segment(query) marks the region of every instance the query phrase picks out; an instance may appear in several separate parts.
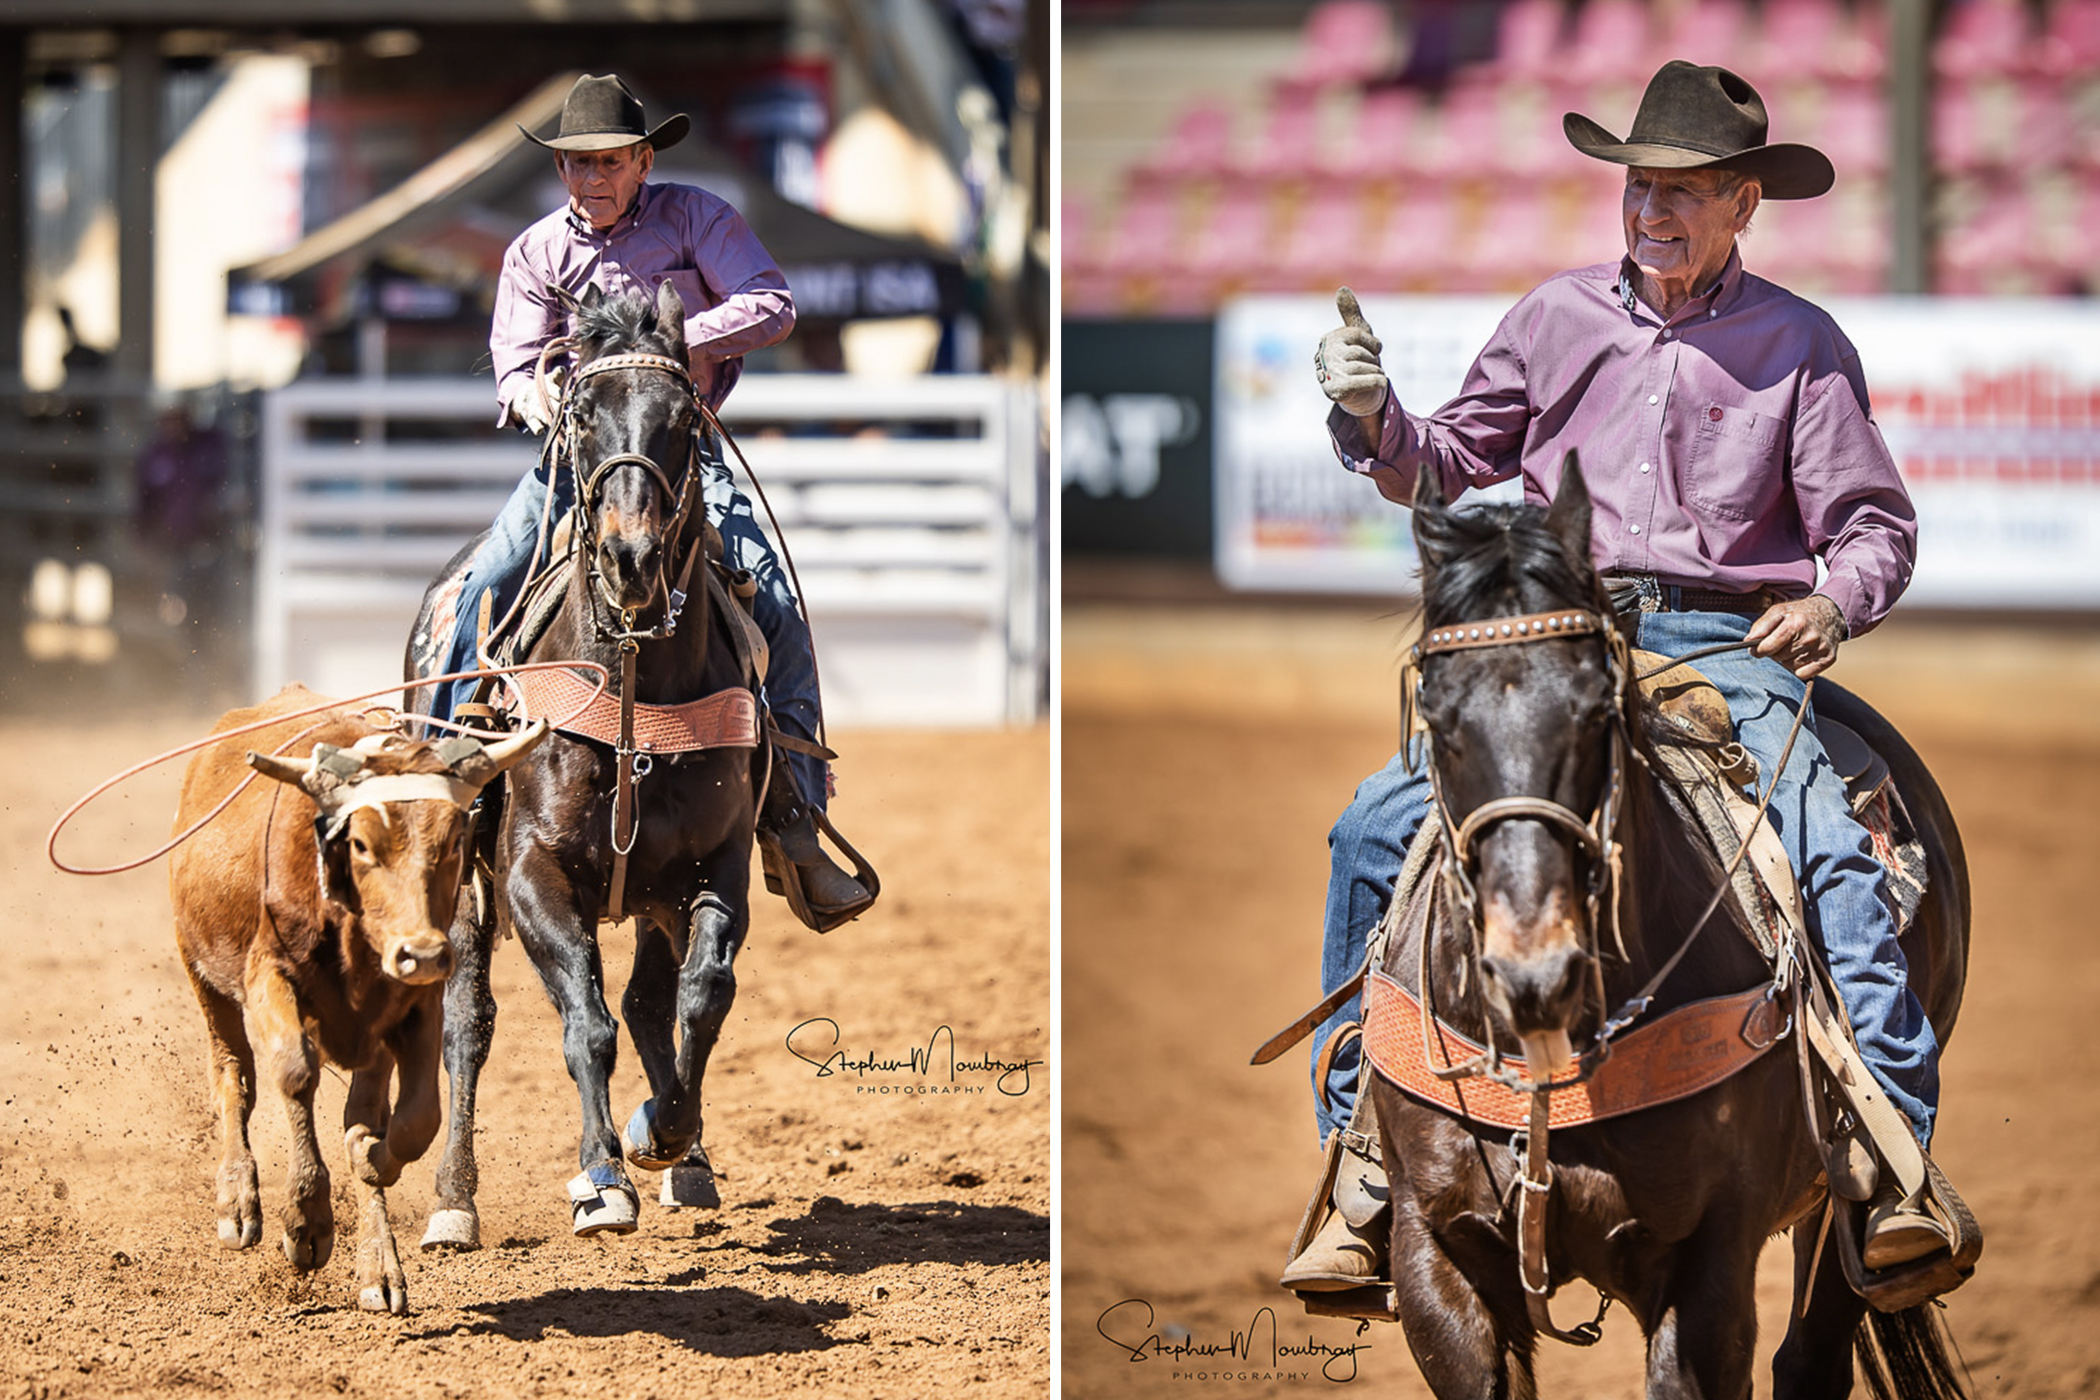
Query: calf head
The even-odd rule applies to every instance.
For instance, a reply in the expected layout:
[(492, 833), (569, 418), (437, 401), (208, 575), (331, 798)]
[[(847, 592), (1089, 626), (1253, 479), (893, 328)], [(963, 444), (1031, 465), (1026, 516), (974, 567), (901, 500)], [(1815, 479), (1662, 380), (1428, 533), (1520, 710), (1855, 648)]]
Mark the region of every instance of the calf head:
[(347, 750), (319, 743), (310, 757), (296, 758), (248, 753), (248, 763), (264, 775), (299, 788), (313, 800), (317, 810), (313, 826), (320, 894), (349, 912), (384, 975), (409, 985), (440, 981), (450, 974), (453, 957), (447, 934), (462, 881), (469, 810), (482, 787), (531, 751), (549, 732), (543, 720), (526, 730), (487, 746), (464, 737), (435, 742), (374, 734)]

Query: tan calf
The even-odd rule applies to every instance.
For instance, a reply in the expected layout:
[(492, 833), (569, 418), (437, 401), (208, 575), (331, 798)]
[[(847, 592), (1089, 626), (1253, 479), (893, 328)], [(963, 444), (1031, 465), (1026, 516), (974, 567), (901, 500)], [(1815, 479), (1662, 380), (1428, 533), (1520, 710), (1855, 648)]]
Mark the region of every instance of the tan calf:
[[(174, 853), (169, 874), (179, 947), (210, 1030), (212, 1088), (221, 1121), (223, 1154), (218, 1174), (219, 1236), (229, 1248), (247, 1248), (262, 1237), (258, 1179), (247, 1131), (258, 1080), (274, 1084), (284, 1096), (292, 1134), (281, 1247), (295, 1269), (316, 1270), (331, 1256), (334, 1233), (328, 1174), (314, 1136), (313, 1098), (323, 1060), (351, 1071), (344, 1140), (366, 1204), (358, 1267), (361, 1308), (399, 1313), (406, 1309), (405, 1283), (382, 1193), (429, 1146), (438, 1128), (444, 982), (454, 960), (447, 936), (461, 881), (470, 806), (479, 789), (544, 738), (544, 725), (486, 747), (469, 740), (410, 741), (337, 711), (257, 731), (242, 746), (224, 743), (198, 752), (186, 772), (175, 829), (194, 823), (255, 769), (277, 781), (252, 783), (220, 817)], [(290, 687), (262, 705), (225, 715), (220, 731), (324, 702), (303, 688)], [(388, 1082), (398, 1073), (399, 1092), (389, 1105)]]

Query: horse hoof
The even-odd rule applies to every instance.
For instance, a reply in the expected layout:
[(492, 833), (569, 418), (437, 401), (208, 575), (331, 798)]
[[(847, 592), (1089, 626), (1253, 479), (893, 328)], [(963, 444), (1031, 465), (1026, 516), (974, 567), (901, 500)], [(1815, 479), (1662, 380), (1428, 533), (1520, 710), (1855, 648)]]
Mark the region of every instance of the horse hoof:
[(660, 1203), (667, 1208), (714, 1209), (721, 1205), (715, 1175), (705, 1153), (696, 1145), (684, 1158), (664, 1173), (660, 1191)]
[(667, 1154), (657, 1145), (654, 1131), (656, 1114), (654, 1100), (648, 1100), (639, 1105), (629, 1120), (623, 1132), (623, 1145), (627, 1159), (645, 1170), (664, 1171), (674, 1166), (683, 1156), (683, 1152)]
[(481, 1247), (478, 1225), (478, 1216), (471, 1210), (451, 1208), (433, 1211), (420, 1244), (423, 1251), (444, 1250), (473, 1251)]
[(639, 1196), (617, 1163), (593, 1168), (568, 1182), (567, 1189), (572, 1208), (574, 1234), (582, 1238), (605, 1233), (627, 1234), (635, 1231), (638, 1214)]

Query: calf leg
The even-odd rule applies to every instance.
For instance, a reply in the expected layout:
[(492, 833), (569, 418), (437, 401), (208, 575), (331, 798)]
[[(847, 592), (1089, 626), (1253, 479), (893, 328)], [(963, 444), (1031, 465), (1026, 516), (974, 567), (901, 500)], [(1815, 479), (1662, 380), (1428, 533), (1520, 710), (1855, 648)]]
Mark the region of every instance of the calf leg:
[(318, 1054), (306, 1037), (292, 986), (272, 967), (250, 977), (247, 1003), (248, 1029), (262, 1073), (275, 1082), (284, 1096), (291, 1136), (282, 1245), (287, 1258), (295, 1268), (306, 1272), (323, 1266), (333, 1252), (334, 1228), (328, 1171), (317, 1149), (312, 1100), (319, 1078)]
[(384, 1187), (398, 1179), (401, 1163), (391, 1158), (388, 1142), (389, 1120), (388, 1090), (394, 1064), (393, 1056), (382, 1050), (372, 1065), (353, 1071), (345, 1107), (345, 1141), (352, 1173), (359, 1183), (363, 1197), (363, 1219), (356, 1263), (360, 1309), (405, 1314), (407, 1304), (405, 1276), (384, 1199)]
[(479, 1186), (474, 1141), (478, 1082), (490, 1049), (496, 1016), (489, 969), (495, 930), (493, 914), (477, 922), (469, 900), (464, 899), (449, 933), (456, 963), (444, 990), (443, 1056), (450, 1089), (451, 1115), (447, 1143), (436, 1174), (437, 1203), (420, 1244), (424, 1251), (443, 1248), (469, 1250), (481, 1247), (474, 1196)]
[(222, 1155), (217, 1178), (218, 1236), (225, 1247), (242, 1250), (258, 1242), (262, 1232), (257, 1166), (248, 1139), (248, 1124), (255, 1100), (255, 1066), (239, 1003), (207, 984), (186, 961), (193, 989), (205, 1014), (210, 1045), (209, 1079), (222, 1133)]

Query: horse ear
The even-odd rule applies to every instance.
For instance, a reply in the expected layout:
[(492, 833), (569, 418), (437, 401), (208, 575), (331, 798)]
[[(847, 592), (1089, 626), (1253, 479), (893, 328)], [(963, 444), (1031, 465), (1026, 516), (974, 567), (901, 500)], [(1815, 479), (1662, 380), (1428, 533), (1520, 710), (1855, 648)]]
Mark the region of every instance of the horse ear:
[(1584, 565), (1590, 563), (1592, 544), (1592, 499), (1576, 453), (1570, 450), (1564, 460), (1558, 489), (1546, 515), (1546, 525), (1562, 542), (1572, 562)]
[(659, 285), (655, 305), (658, 332), (662, 339), (665, 352), (676, 358), (684, 358), (686, 354), (686, 343), (683, 302), (672, 281), (666, 277)]
[(1437, 471), (1430, 469), (1419, 470), (1412, 505), (1412, 529), (1425, 575), (1440, 566), (1447, 554), (1448, 530), (1444, 528), (1449, 516)]

